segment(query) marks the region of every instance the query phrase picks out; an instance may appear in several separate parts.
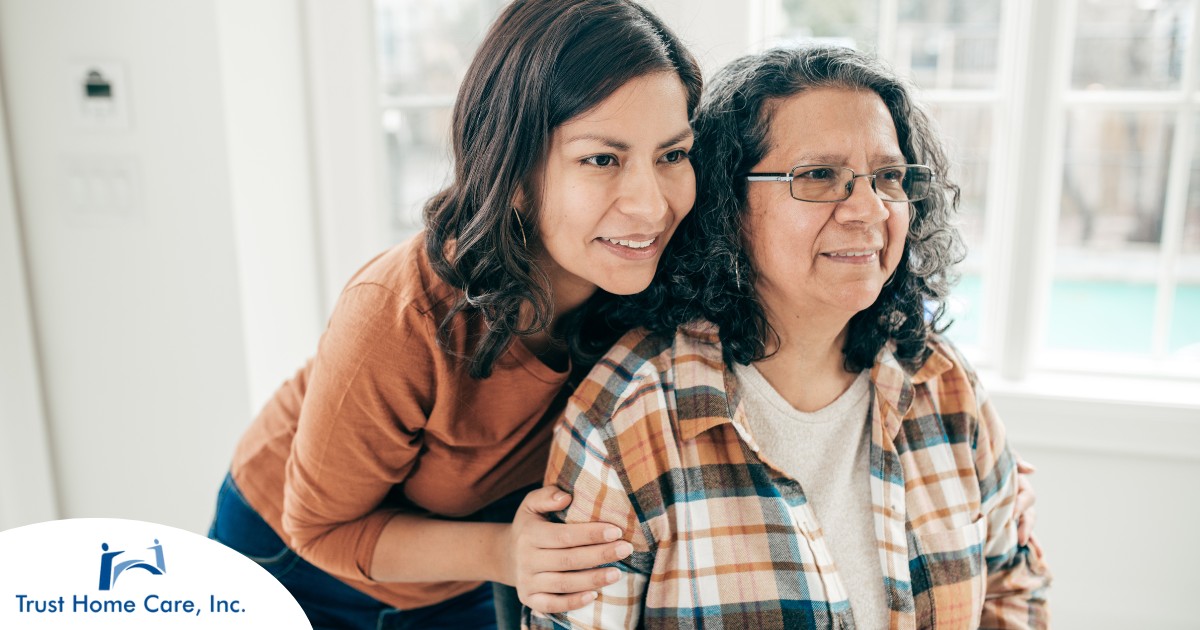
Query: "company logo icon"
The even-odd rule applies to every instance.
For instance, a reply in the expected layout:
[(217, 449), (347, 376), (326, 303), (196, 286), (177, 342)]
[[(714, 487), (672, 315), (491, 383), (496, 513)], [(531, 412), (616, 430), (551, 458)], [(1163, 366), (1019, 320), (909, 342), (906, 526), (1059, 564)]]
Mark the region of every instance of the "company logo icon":
[(105, 591), (110, 590), (122, 573), (128, 569), (143, 569), (154, 575), (163, 575), (165, 571), (165, 565), (163, 549), (157, 538), (153, 540), (155, 545), (146, 549), (155, 552), (154, 564), (136, 558), (127, 560), (114, 564), (114, 559), (126, 551), (109, 551), (108, 543), (102, 543), (101, 547), (102, 551), (100, 563), (99, 590)]

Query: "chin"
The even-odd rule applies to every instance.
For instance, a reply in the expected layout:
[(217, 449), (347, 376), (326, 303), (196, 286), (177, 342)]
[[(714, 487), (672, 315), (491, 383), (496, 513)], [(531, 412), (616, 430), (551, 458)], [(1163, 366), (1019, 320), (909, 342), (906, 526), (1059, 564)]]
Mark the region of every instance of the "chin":
[(870, 308), (878, 299), (882, 290), (882, 285), (875, 285), (870, 287), (859, 287), (858, 290), (843, 292), (835, 301), (835, 303), (842, 305), (845, 310), (856, 314)]
[(651, 283), (652, 277), (649, 276), (644, 278), (634, 277), (626, 277), (606, 279), (606, 281), (596, 282), (596, 286), (609, 293), (616, 295), (632, 295), (644, 291)]

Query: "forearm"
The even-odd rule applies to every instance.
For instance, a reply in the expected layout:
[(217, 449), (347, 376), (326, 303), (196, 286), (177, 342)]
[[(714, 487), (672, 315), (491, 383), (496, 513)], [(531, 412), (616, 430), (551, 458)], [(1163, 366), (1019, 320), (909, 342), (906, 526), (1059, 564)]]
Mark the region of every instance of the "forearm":
[(375, 548), (370, 569), (370, 579), (382, 582), (475, 581), (489, 581), (511, 583), (510, 571), (502, 552), (507, 546), (504, 541), (510, 528), (508, 524), (450, 521), (409, 514), (398, 514), (391, 519), (383, 529)]

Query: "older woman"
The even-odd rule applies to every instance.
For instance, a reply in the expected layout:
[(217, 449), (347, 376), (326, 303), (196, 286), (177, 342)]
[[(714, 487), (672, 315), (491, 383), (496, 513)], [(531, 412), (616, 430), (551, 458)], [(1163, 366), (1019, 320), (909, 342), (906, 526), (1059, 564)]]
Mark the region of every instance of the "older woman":
[(953, 264), (962, 258), (961, 240), (951, 221), (959, 190), (944, 177), (947, 161), (928, 119), (906, 85), (870, 58), (843, 47), (771, 51), (738, 60), (717, 75), (695, 117), (701, 200), (668, 251), (657, 283), (643, 297), (643, 330), (626, 335), (578, 388), (556, 433), (547, 479), (575, 496), (564, 520), (622, 522), (634, 553), (615, 565), (621, 576), (583, 610), (528, 619), (533, 627), (610, 628), (1045, 628), (1048, 575), (1039, 551), (1018, 543), (1016, 505), (1017, 470), (1002, 424), (965, 359), (938, 333)]

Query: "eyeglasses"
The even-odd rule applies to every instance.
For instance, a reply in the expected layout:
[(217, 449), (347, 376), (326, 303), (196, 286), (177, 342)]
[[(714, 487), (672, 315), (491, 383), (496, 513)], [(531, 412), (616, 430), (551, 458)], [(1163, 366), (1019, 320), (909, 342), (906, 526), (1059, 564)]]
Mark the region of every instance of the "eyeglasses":
[(852, 193), (856, 178), (869, 178), (873, 191), (885, 202), (916, 202), (929, 196), (934, 175), (932, 169), (923, 165), (906, 164), (882, 167), (868, 174), (858, 174), (848, 168), (829, 165), (798, 165), (786, 173), (747, 173), (746, 180), (752, 182), (767, 181), (776, 182), (789, 181), (791, 196), (796, 200), (810, 202), (835, 202), (848, 199)]

